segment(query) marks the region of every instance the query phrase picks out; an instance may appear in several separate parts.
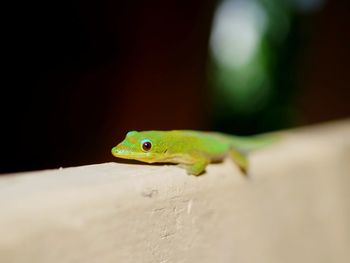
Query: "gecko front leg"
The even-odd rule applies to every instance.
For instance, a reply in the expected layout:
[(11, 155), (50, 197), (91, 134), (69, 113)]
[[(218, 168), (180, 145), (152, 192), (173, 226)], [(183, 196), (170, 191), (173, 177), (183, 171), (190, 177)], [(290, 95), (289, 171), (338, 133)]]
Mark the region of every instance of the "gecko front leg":
[(210, 161), (209, 159), (202, 156), (196, 156), (198, 155), (188, 158), (190, 159), (186, 162), (178, 164), (181, 165), (179, 166), (185, 168), (188, 174), (194, 175), (197, 176), (201, 175), (205, 170)]

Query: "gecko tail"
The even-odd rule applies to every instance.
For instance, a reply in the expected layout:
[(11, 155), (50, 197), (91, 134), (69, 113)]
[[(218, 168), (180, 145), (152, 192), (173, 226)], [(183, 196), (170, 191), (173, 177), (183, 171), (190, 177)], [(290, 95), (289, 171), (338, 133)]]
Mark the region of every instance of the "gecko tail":
[(282, 135), (279, 133), (265, 133), (267, 134), (263, 134), (248, 136), (230, 136), (230, 140), (233, 147), (244, 153), (245, 153), (261, 149), (269, 146), (281, 140)]

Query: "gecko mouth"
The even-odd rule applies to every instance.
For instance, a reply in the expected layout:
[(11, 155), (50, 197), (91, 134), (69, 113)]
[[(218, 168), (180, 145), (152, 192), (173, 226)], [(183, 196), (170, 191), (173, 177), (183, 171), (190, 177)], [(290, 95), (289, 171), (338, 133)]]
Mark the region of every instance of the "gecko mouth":
[(115, 147), (113, 147), (111, 151), (112, 155), (118, 158), (127, 159), (137, 160), (146, 162), (150, 162), (150, 161), (152, 158), (153, 157), (149, 154), (151, 153), (140, 153), (130, 152), (129, 150), (121, 148), (117, 146)]

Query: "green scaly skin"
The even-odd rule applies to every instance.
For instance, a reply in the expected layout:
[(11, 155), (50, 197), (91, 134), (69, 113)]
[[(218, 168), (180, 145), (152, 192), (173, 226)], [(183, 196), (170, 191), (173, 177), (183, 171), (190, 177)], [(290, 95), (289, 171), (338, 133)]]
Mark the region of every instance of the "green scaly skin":
[(149, 163), (174, 163), (179, 164), (186, 169), (188, 174), (199, 175), (203, 173), (207, 165), (212, 162), (222, 161), (228, 154), (245, 175), (247, 173), (248, 165), (248, 161), (245, 155), (248, 151), (263, 147), (271, 142), (270, 139), (255, 137), (240, 137), (218, 133), (187, 130), (174, 130), (172, 131), (141, 131), (143, 132), (132, 131), (128, 132), (125, 139), (116, 146), (112, 148), (112, 154), (119, 158), (136, 160)]

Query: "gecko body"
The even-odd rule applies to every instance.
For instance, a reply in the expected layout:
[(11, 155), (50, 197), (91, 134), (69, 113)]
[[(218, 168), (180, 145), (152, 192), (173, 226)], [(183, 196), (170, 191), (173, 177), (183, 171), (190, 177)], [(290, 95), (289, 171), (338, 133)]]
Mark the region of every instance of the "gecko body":
[(136, 160), (149, 163), (175, 163), (185, 168), (188, 174), (197, 175), (202, 174), (209, 163), (223, 160), (228, 154), (245, 175), (248, 168), (248, 161), (245, 155), (248, 151), (265, 145), (268, 140), (254, 137), (241, 137), (219, 133), (188, 130), (174, 130), (172, 131), (140, 131), (142, 132), (132, 131), (128, 132), (124, 140), (116, 146), (112, 148), (112, 154), (119, 158)]

